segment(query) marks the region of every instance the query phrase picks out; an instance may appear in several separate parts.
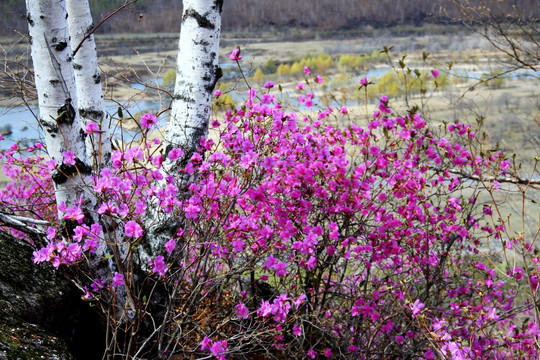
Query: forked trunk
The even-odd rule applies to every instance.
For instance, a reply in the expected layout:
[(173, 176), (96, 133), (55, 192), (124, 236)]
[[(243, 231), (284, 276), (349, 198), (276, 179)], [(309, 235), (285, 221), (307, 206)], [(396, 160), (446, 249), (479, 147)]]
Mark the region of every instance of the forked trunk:
[[(31, 41), (31, 53), (34, 66), (36, 87), (39, 101), (39, 120), (44, 132), (48, 155), (57, 163), (52, 175), (56, 191), (56, 199), (58, 204), (64, 203), (68, 207), (72, 206), (78, 202), (84, 191), (84, 182), (89, 181), (91, 169), (87, 163), (85, 143), (85, 138), (77, 108), (77, 101), (75, 79), (72, 64), (70, 39), (68, 29), (65, 1), (61, 0), (26, 0), (28, 14), (27, 16)], [(73, 159), (69, 153), (75, 154)]]

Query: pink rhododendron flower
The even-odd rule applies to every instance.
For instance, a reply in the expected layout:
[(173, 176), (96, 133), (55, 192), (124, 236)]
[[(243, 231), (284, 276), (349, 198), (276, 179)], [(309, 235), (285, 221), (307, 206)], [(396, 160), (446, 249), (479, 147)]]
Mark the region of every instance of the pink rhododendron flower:
[(136, 221), (131, 220), (126, 223), (124, 227), (125, 229), (125, 235), (129, 237), (132, 237), (137, 238), (143, 236), (143, 231), (141, 227)]
[(410, 304), (410, 307), (412, 311), (413, 318), (417, 316), (421, 311), (421, 310), (425, 308), (425, 305), (418, 299), (412, 304)]
[(243, 319), (247, 319), (249, 316), (249, 310), (244, 303), (241, 302), (235, 306), (235, 310), (239, 317)]
[(184, 152), (182, 149), (178, 148), (174, 148), (169, 152), (168, 156), (169, 160), (174, 161), (175, 161), (184, 156)]
[(212, 347), (213, 341), (211, 339), (205, 336), (201, 343), (201, 350), (205, 350), (210, 349), (211, 345)]
[(293, 335), (296, 336), (301, 336), (302, 332), (302, 327), (295, 323), (293, 326)]
[(316, 83), (321, 84), (323, 83), (323, 78), (321, 76), (317, 75), (315, 81)]
[(272, 81), (268, 81), (264, 86), (264, 88), (269, 89), (273, 88), (274, 87), (274, 83)]
[(113, 278), (112, 285), (115, 287), (119, 287), (124, 285), (124, 275), (117, 272), (115, 272), (115, 274)]
[(219, 90), (215, 90), (214, 92), (214, 96), (217, 98), (220, 98), (218, 97), (222, 96), (222, 91), (218, 89)]
[(153, 125), (157, 123), (158, 119), (153, 115), (148, 113), (142, 116), (140, 120), (141, 126), (145, 129), (150, 129)]
[(160, 255), (158, 256), (157, 256), (155, 260), (149, 259), (149, 262), (152, 268), (152, 272), (155, 273), (159, 274), (160, 276), (164, 276), (168, 268), (166, 264), (165, 265), (164, 257)]
[(361, 78), (360, 83), (361, 86), (366, 86), (368, 85), (368, 81), (366, 76), (365, 76)]
[(75, 205), (71, 207), (67, 209), (66, 208), (66, 212), (63, 217), (63, 218), (67, 220), (73, 220), (80, 224), (83, 220), (84, 219), (84, 215), (80, 207), (79, 207)]
[(433, 77), (436, 78), (439, 76), (439, 70), (437, 69), (432, 69), (431, 72)]
[(327, 358), (331, 358), (333, 354), (331, 349), (330, 348), (326, 348), (324, 354), (325, 357)]
[(242, 57), (240, 55), (240, 49), (237, 48), (232, 51), (232, 52), (229, 56), (230, 59), (236, 61), (238, 61), (242, 59)]
[(224, 341), (216, 341), (210, 346), (209, 350), (212, 355), (216, 357), (220, 360), (224, 360), (225, 359), (225, 355), (224, 355), (227, 351), (227, 341), (223, 340)]
[(308, 66), (305, 66), (303, 72), (304, 70), (304, 74), (308, 75), (309, 73), (310, 75), (311, 71)]
[(165, 245), (166, 252), (169, 254), (170, 254), (174, 251), (176, 244), (176, 243), (174, 239), (170, 239)]
[(63, 153), (62, 151), (63, 158), (63, 162), (64, 164), (75, 165), (76, 163), (75, 159), (75, 155), (69, 151), (64, 151)]
[(85, 130), (85, 134), (89, 134), (97, 132), (99, 132), (99, 126), (97, 123), (93, 122), (88, 122), (86, 125)]

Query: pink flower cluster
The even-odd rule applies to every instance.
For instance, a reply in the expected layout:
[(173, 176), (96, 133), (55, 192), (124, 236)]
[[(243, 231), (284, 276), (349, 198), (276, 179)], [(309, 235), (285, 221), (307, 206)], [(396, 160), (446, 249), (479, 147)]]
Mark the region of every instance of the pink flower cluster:
[[(181, 218), (182, 228), (158, 245), (162, 251), (153, 255), (144, 266), (149, 276), (162, 282), (174, 277), (179, 301), (193, 297), (227, 308), (223, 313), (214, 315), (233, 329), (229, 339), (217, 340), (200, 318), (191, 317), (201, 351), (220, 359), (245, 345), (243, 335), (255, 337), (262, 348), (299, 357), (331, 357), (338, 353), (348, 357), (395, 358), (406, 352), (417, 358), (434, 359), (441, 355), (452, 359), (533, 358), (538, 356), (537, 342), (540, 334), (536, 321), (516, 322), (518, 314), (527, 316), (535, 312), (531, 303), (518, 307), (513, 283), (537, 291), (539, 266), (513, 269), (506, 274), (480, 260), (479, 247), (486, 238), (503, 240), (504, 228), (484, 222), (495, 213), (489, 205), (475, 203), (480, 191), (455, 174), (461, 172), (481, 176), (497, 176), (509, 172), (510, 164), (501, 154), (477, 155), (468, 144), (476, 138), (470, 126), (461, 123), (449, 125), (440, 135), (430, 130), (420, 113), (394, 114), (388, 98), (383, 96), (365, 128), (354, 124), (340, 129), (330, 125), (329, 117), (352, 116), (346, 107), (324, 106), (313, 120), (283, 108), (270, 92), (273, 87), (269, 83), (262, 97), (250, 88), (244, 106), (226, 112), (223, 120), (213, 122), (220, 141), (203, 140), (199, 150), (176, 175), (162, 171), (163, 157), (153, 149), (160, 142), (148, 141), (112, 154), (112, 167), (95, 174), (91, 188), (98, 202), (96, 211), (120, 238), (112, 240), (99, 224), (90, 224), (81, 203), (56, 206), (50, 175), (56, 164), (37, 155), (17, 157), (18, 147), (2, 152), (5, 174), (17, 180), (0, 190), (0, 206), (16, 214), (48, 220), (52, 227), (46, 231), (46, 244), (34, 252), (35, 263), (50, 262), (56, 267), (73, 264), (96, 255), (96, 249), (105, 244), (128, 244), (136, 259), (149, 230), (145, 219), (151, 215), (162, 221)], [(97, 279), (89, 285), (88, 294), (129, 286), (126, 275), (114, 272), (109, 279)], [(314, 108), (315, 94), (299, 85), (299, 104), (308, 108)], [(148, 113), (141, 118), (141, 125), (148, 129), (158, 120)], [(172, 162), (185, 155), (178, 147), (165, 154)], [(59, 225), (59, 219), (73, 223), (73, 229), (65, 232)], [(1, 225), (2, 229), (22, 237), (20, 230)], [(524, 247), (531, 258), (537, 259), (532, 244)], [(508, 239), (505, 246), (520, 247), (518, 239)], [(63, 162), (71, 164), (74, 156), (66, 151)], [(198, 181), (186, 185), (186, 173)], [(241, 60), (240, 53), (235, 50), (230, 59)]]

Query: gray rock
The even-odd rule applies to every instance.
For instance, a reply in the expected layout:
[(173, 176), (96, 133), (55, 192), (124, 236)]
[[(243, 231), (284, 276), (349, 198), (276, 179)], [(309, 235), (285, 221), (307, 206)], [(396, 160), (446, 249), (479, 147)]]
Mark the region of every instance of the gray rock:
[(26, 242), (0, 235), (0, 359), (56, 359), (61, 360), (76, 359), (81, 360), (101, 358), (104, 349), (103, 326), (99, 321), (97, 315), (85, 302), (81, 301), (81, 293), (62, 273), (47, 265), (37, 266), (31, 261), (33, 248)]

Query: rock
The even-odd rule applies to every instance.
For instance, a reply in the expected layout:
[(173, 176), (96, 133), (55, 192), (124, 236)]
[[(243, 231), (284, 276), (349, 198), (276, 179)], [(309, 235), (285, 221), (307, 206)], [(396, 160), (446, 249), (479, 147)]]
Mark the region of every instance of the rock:
[(104, 344), (103, 325), (99, 323), (97, 316), (81, 298), (81, 293), (66, 277), (49, 266), (37, 266), (31, 260), (33, 248), (28, 244), (20, 240), (0, 235), (0, 359), (75, 359), (80, 360), (101, 358)]
[(12, 134), (12, 128), (11, 124), (5, 124), (7, 125), (0, 126), (0, 135), (4, 135), (8, 136)]
[(13, 310), (7, 302), (3, 302), (0, 306), (0, 312), (3, 316), (0, 320), (0, 359), (18, 360), (35, 359), (70, 360), (74, 359), (69, 352), (67, 344), (62, 340), (48, 332), (39, 326), (25, 322), (13, 316)]

